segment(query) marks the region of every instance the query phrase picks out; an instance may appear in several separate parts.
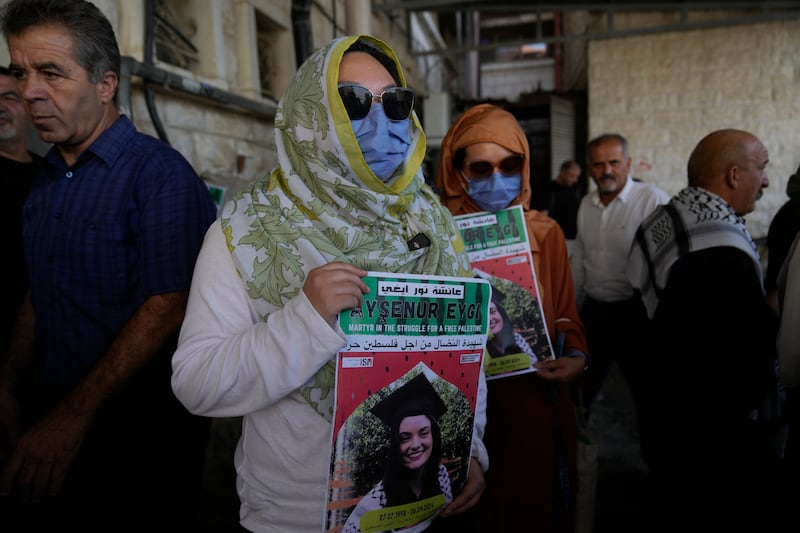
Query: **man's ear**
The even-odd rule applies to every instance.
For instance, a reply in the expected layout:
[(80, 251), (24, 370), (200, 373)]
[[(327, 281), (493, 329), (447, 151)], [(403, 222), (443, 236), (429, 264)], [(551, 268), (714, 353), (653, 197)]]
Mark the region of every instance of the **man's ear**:
[(104, 73), (102, 78), (97, 84), (98, 96), (101, 102), (105, 104), (112, 102), (114, 98), (119, 82), (117, 74), (109, 70)]
[(735, 165), (730, 166), (725, 175), (725, 182), (728, 188), (734, 190), (738, 188), (739, 175), (739, 168)]

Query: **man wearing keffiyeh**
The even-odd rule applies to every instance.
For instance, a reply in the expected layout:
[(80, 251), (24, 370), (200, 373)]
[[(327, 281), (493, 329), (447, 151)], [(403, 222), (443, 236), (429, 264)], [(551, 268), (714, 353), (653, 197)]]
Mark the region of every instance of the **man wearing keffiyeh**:
[(700, 141), (687, 162), (688, 186), (648, 217), (640, 226), (630, 254), (628, 276), (633, 286), (642, 294), (650, 320), (652, 344), (642, 347), (641, 354), (648, 366), (652, 409), (647, 421), (642, 445), (651, 450), (649, 457), (654, 499), (652, 527), (656, 531), (668, 531), (688, 522), (721, 531), (761, 523), (770, 516), (766, 456), (757, 413), (774, 375), (776, 315), (765, 302), (759, 254), (743, 220), (769, 183), (765, 172), (769, 152), (757, 137), (743, 130), (725, 129), (712, 132)]

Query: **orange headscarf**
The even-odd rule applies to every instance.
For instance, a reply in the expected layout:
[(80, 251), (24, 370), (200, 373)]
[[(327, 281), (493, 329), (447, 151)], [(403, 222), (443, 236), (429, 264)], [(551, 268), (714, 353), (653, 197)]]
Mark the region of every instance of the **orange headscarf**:
[(521, 176), (521, 192), (510, 205), (522, 204), (524, 210), (528, 212), (531, 195), (530, 174), (530, 157), (528, 140), (518, 121), (510, 112), (491, 104), (478, 104), (465, 112), (451, 127), (443, 140), (440, 164), (435, 179), (435, 185), (439, 192), (442, 203), (455, 215), (459, 215), (483, 211), (467, 194), (467, 180), (453, 164), (455, 152), (475, 143), (493, 142), (512, 152), (523, 155), (524, 161)]

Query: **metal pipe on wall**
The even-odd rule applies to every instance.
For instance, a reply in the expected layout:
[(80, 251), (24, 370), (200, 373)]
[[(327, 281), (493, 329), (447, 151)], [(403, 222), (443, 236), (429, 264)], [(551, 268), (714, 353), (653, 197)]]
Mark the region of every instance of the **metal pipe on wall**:
[(201, 98), (222, 107), (237, 111), (243, 111), (264, 118), (274, 118), (277, 106), (247, 98), (240, 95), (216, 88), (208, 84), (184, 77), (154, 66), (150, 66), (140, 62), (129, 56), (123, 56), (122, 61), (122, 67), (123, 79), (120, 85), (120, 103), (130, 109), (131, 105), (130, 76), (138, 76), (147, 81), (157, 84), (165, 89), (172, 89)]
[(311, 17), (311, 12), (312, 0), (292, 0), (291, 14), (293, 35), (295, 47), (296, 64), (298, 68), (314, 50), (312, 34)]
[[(274, 118), (276, 106), (247, 98), (240, 95), (216, 88), (208, 84), (178, 75), (155, 66), (154, 59), (154, 43), (155, 21), (154, 0), (145, 0), (145, 17), (144, 62), (140, 62), (129, 56), (123, 56), (121, 63), (121, 77), (117, 97), (117, 103), (122, 113), (132, 117), (132, 101), (131, 76), (140, 76), (144, 82), (144, 94), (149, 115), (160, 139), (169, 144), (167, 135), (159, 116), (155, 101), (152, 84), (156, 84), (165, 89), (173, 89), (189, 95), (199, 97), (221, 107), (246, 112), (262, 118)], [(305, 14), (308, 18), (307, 25), (302, 26), (310, 31), (310, 11), (306, 10)], [(305, 3), (310, 5), (311, 0), (294, 0), (299, 5)], [(300, 48), (297, 53), (311, 53), (305, 48)], [(298, 16), (299, 23), (303, 25), (302, 16)], [(295, 28), (295, 36), (299, 33)]]
[(371, 21), (372, 8), (370, 0), (346, 0), (346, 31), (348, 35), (367, 34), (372, 34)]
[[(149, 66), (153, 66), (155, 19), (155, 11), (154, 0), (146, 0), (145, 5), (145, 18), (144, 63)], [(170, 144), (167, 134), (160, 119), (156, 105), (153, 91), (148, 82), (149, 80), (145, 77), (144, 90), (145, 100), (149, 115), (156, 131), (160, 139), (166, 143)]]

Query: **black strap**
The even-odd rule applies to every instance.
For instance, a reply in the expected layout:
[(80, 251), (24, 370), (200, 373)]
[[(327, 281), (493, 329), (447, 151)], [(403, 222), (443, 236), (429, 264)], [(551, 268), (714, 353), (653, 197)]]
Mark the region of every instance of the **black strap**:
[[(555, 384), (551, 384), (551, 397), (553, 401), (555, 428), (556, 470), (556, 484), (557, 504), (555, 508), (555, 532), (565, 531), (570, 533), (574, 530), (573, 522), (570, 518), (571, 512), (571, 496), (569, 470), (566, 457), (566, 452), (564, 444), (564, 438), (559, 410), (559, 389)], [(556, 357), (563, 356), (564, 334), (562, 331), (558, 336)]]

